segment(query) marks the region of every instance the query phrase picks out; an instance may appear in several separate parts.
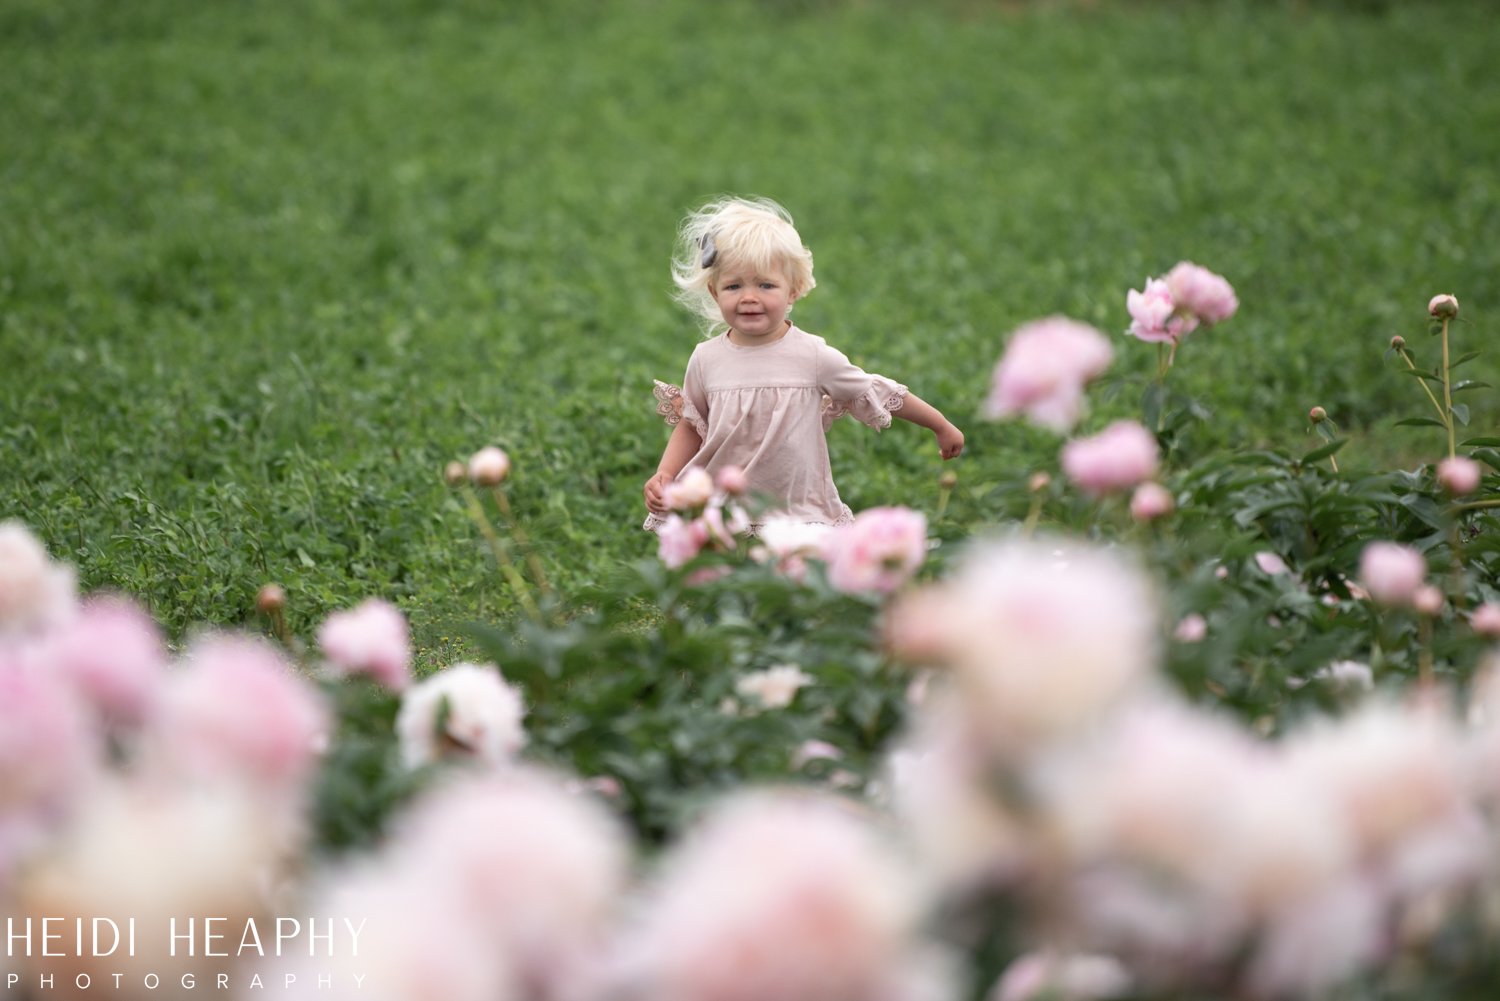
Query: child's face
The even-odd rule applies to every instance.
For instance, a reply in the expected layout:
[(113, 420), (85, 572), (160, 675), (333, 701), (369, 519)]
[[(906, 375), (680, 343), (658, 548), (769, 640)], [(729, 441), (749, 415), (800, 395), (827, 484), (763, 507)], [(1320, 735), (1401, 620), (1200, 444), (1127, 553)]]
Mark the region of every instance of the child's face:
[(721, 271), (714, 286), (714, 296), (725, 322), (739, 335), (748, 340), (777, 337), (783, 332), (787, 311), (796, 297), (785, 274), (778, 269), (761, 272), (751, 267), (731, 264)]

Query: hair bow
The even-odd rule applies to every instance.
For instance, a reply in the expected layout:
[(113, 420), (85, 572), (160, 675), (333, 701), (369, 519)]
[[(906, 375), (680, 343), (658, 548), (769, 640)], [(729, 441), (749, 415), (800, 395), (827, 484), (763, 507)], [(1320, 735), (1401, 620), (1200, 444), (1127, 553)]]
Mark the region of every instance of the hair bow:
[(717, 258), (717, 251), (712, 233), (706, 233), (699, 239), (700, 255), (700, 266), (705, 269), (711, 267)]

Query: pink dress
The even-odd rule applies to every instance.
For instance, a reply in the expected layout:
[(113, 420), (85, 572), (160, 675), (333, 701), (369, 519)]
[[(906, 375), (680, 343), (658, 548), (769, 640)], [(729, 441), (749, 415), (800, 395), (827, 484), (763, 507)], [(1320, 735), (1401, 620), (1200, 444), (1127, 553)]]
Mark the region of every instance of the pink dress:
[[(777, 341), (759, 346), (736, 346), (724, 333), (699, 344), (691, 355), (681, 388), (659, 381), (654, 385), (658, 412), (670, 426), (688, 420), (703, 441), (682, 472), (698, 466), (715, 476), (724, 466), (739, 466), (745, 473), (752, 492), (769, 500), (773, 513), (807, 523), (837, 525), (852, 521), (852, 511), (841, 501), (833, 480), (825, 434), (834, 420), (848, 413), (877, 430), (890, 426), (893, 413), (904, 404), (908, 388), (882, 376), (865, 372), (821, 338), (793, 326)], [(650, 514), (643, 527), (654, 532), (665, 520)]]

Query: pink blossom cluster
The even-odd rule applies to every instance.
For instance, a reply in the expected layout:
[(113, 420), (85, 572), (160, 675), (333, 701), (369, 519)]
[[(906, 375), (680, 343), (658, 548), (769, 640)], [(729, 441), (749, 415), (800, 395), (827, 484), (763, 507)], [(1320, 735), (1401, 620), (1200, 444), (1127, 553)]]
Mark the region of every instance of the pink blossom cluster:
[(919, 931), (925, 909), (922, 883), (897, 849), (859, 808), (818, 794), (750, 790), (723, 802), (672, 850), (640, 897), (639, 920), (622, 935), (616, 970), (626, 996), (656, 998), (665, 1001), (823, 1001), (830, 998), (901, 1001), (954, 996), (944, 966), (929, 961)]
[(1035, 424), (1061, 433), (1071, 430), (1082, 414), (1085, 386), (1105, 372), (1113, 358), (1113, 350), (1105, 334), (1090, 326), (1058, 315), (1025, 324), (1013, 333), (993, 374), (991, 391), (984, 407), (985, 415), (996, 419), (1022, 415)]
[(878, 507), (863, 511), (849, 524), (835, 528), (824, 541), (823, 555), (828, 567), (829, 582), (835, 589), (848, 593), (893, 593), (904, 585), (922, 564), (926, 556), (927, 528), (925, 515), (905, 507)]
[(328, 659), (329, 668), (337, 675), (365, 675), (393, 691), (402, 691), (411, 681), (411, 652), (408, 626), (405, 618), (392, 603), (372, 597), (349, 610), (331, 614), (319, 628), (317, 635), (319, 645)]
[(805, 579), (810, 560), (825, 565), (831, 587), (847, 593), (891, 594), (907, 584), (925, 560), (927, 545), (926, 516), (909, 508), (896, 506), (867, 509), (847, 523), (835, 526), (804, 523), (776, 514), (757, 526), (751, 523), (748, 515), (727, 490), (709, 491), (701, 482), (686, 495), (693, 501), (686, 510), (699, 512), (690, 518), (674, 511), (658, 529), (658, 556), (667, 567), (682, 567), (706, 549), (722, 552), (738, 551), (742, 537), (756, 536), (745, 549), (752, 560), (773, 565), (780, 573), (799, 581)]
[(1183, 261), (1174, 266), (1164, 278), (1148, 278), (1142, 290), (1130, 290), (1127, 295), (1127, 309), (1131, 317), (1129, 333), (1143, 341), (1176, 343), (1200, 326), (1212, 326), (1231, 318), (1238, 309), (1238, 301), (1232, 286), (1221, 276), (1191, 262)]
[(665, 489), (665, 502), (673, 511), (658, 528), (658, 556), (665, 565), (675, 569), (688, 563), (706, 548), (730, 552), (738, 547), (738, 537), (751, 531), (752, 527), (748, 513), (736, 498), (745, 491), (744, 472), (736, 467), (727, 467), (719, 472), (717, 484), (707, 471), (700, 468), (691, 468)]
[[(194, 636), (175, 657), (148, 612), (124, 598), (98, 597), (78, 601), (71, 569), (52, 562), (39, 541), (21, 525), (7, 524), (0, 534), (0, 705), (0, 910), (19, 918), (45, 916), (64, 923), (104, 916), (149, 927), (212, 915), (231, 921), (266, 912), (268, 884), (288, 878), (287, 865), (305, 838), (312, 778), (331, 728), (322, 695), (275, 646), (246, 637), (210, 631)], [(110, 965), (124, 977), (145, 975), (162, 953), (144, 944)], [(56, 963), (35, 953), (12, 964), (33, 977), (55, 970)], [(184, 969), (205, 977), (223, 963), (198, 957)]]
[[(1005, 974), (994, 997), (1029, 997), (1047, 985), (1084, 991), (1094, 978), (1112, 990), (1178, 990), (1193, 985), (1235, 983), (1250, 997), (1292, 997), (1321, 993), (1437, 934), (1470, 893), (1494, 881), (1500, 765), (1500, 666), (1486, 672), (1474, 689), (1467, 716), (1453, 713), (1446, 698), (1420, 697), (1402, 703), (1375, 694), (1369, 666), (1337, 661), (1315, 675), (1353, 700), (1348, 715), (1304, 722), (1270, 743), (1242, 724), (1174, 697), (1158, 673), (1160, 618), (1148, 581), (1112, 552), (1057, 540), (1011, 539), (982, 544), (947, 580), (910, 592), (887, 611), (886, 642), (899, 657), (942, 670), (888, 767), (891, 796), (929, 871), (960, 898), (986, 886), (1047, 886), (1047, 920), (1064, 933)], [(1407, 554), (1375, 549), (1391, 561), (1391, 581), (1369, 576), (1383, 600), (1406, 600), (1423, 586), (1424, 569)], [(1179, 643), (1202, 640), (1207, 624), (1198, 616), (1177, 626)], [(1476, 632), (1500, 620), (1482, 607), (1474, 613)]]
[[(1138, 422), (1123, 420), (1111, 424), (1098, 434), (1068, 442), (1061, 452), (1062, 469), (1071, 482), (1086, 493), (1096, 496), (1133, 490), (1152, 478), (1159, 468), (1160, 452), (1155, 435)], [(1141, 500), (1141, 516), (1158, 516), (1164, 503), (1160, 495)]]
[(458, 662), (406, 689), (394, 724), (404, 762), (413, 768), (453, 759), (491, 766), (509, 764), (527, 740), (523, 724), (525, 709), (520, 690), (505, 681), (495, 666)]

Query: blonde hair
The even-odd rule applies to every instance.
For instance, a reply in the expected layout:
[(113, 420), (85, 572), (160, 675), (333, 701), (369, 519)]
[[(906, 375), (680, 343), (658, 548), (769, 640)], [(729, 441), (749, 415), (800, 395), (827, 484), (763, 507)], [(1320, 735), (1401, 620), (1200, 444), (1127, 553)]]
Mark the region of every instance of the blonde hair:
[(791, 296), (799, 298), (815, 288), (812, 255), (799, 236), (786, 209), (769, 198), (726, 196), (710, 202), (686, 216), (679, 229), (677, 246), (671, 267), (676, 291), (673, 298), (703, 321), (705, 332), (711, 336), (726, 329), (712, 290), (721, 272), (728, 267), (747, 267), (763, 274), (773, 270), (783, 272), (789, 283)]

